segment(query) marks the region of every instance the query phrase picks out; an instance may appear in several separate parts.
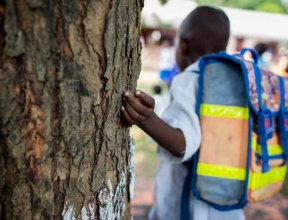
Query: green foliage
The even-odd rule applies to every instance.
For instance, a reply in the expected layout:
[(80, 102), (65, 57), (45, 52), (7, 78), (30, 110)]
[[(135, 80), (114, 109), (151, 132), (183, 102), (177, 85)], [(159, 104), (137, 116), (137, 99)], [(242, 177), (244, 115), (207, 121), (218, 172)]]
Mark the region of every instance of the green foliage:
[(262, 11), (266, 12), (279, 13), (283, 13), (287, 14), (288, 12), (288, 3), (280, 0), (195, 0), (196, 3), (203, 5), (223, 6), (228, 7), (232, 7), (250, 10)]
[(167, 3), (169, 1), (167, 0), (159, 0), (162, 5)]
[(267, 2), (264, 2), (256, 7), (257, 12), (258, 11), (271, 12), (276, 13), (280, 13), (284, 14), (288, 12), (287, 11), (281, 4), (278, 3), (280, 2), (271, 2), (265, 1)]
[(249, 9), (254, 8), (261, 3), (262, 3), (263, 0), (252, 0), (254, 1), (248, 0), (195, 0), (198, 4), (209, 5), (220, 6), (233, 7)]

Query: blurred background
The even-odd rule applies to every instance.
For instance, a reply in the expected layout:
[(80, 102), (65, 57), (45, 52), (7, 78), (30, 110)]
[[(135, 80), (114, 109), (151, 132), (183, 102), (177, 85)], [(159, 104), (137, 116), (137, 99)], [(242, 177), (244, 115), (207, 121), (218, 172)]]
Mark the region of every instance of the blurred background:
[[(231, 35), (227, 49), (227, 53), (236, 53), (244, 47), (255, 48), (261, 56), (259, 60), (261, 66), (268, 69), (279, 75), (288, 76), (288, 0), (182, 0), (145, 0), (142, 15), (141, 42), (142, 42), (142, 67), (138, 83), (138, 88), (155, 97), (156, 103), (156, 114), (161, 115), (169, 102), (169, 86), (174, 76), (178, 74), (178, 70), (175, 62), (174, 51), (174, 46), (178, 28), (185, 17), (198, 5), (207, 5), (221, 7), (229, 17), (231, 29)], [(134, 125), (131, 129), (131, 136), (134, 138), (136, 146), (135, 154), (136, 176), (135, 195), (132, 205), (132, 214), (135, 220), (146, 220), (149, 210), (153, 203), (154, 183), (154, 177), (157, 171), (159, 161), (156, 152), (157, 145), (143, 132)], [(279, 209), (287, 209), (283, 215), (288, 217), (288, 201), (281, 197), (278, 198)], [(270, 216), (269, 220), (277, 220)], [(267, 219), (262, 216), (258, 219)], [(265, 210), (265, 204), (261, 207)], [(246, 210), (247, 216), (250, 210)], [(288, 187), (286, 190), (288, 196)], [(250, 219), (256, 219), (251, 216)]]

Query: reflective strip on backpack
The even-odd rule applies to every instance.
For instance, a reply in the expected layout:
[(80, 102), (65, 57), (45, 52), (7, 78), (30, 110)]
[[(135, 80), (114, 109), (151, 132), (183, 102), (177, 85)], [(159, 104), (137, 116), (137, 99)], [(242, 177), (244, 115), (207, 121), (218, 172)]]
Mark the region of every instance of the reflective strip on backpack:
[(229, 179), (238, 180), (243, 180), (244, 182), (246, 175), (246, 169), (233, 167), (225, 166), (213, 165), (199, 162), (197, 165), (197, 174), (199, 175), (213, 177)]
[(244, 107), (229, 106), (208, 104), (201, 104), (200, 109), (200, 115), (205, 116), (222, 117), (229, 118), (244, 119), (248, 119), (249, 115), (249, 109)]
[[(268, 152), (269, 156), (272, 156), (279, 155), (283, 154), (283, 150), (281, 146), (277, 144), (271, 144), (273, 145), (268, 145)], [(255, 150), (254, 148), (255, 152), (259, 155), (262, 155), (261, 149), (259, 145), (258, 148), (257, 146)]]
[(250, 173), (249, 184), (249, 189), (252, 190), (256, 190), (262, 188), (271, 184), (281, 182), (285, 180), (286, 173), (287, 169), (287, 166), (280, 166), (282, 167), (278, 167), (270, 168), (270, 171), (266, 173), (258, 172), (260, 173)]
[[(269, 156), (282, 155), (283, 153), (283, 149), (281, 145), (277, 144), (268, 144), (268, 154)], [(256, 153), (261, 156), (262, 155), (261, 148), (257, 143), (257, 139), (256, 137), (252, 137), (252, 142), (251, 146), (253, 150), (255, 150)]]

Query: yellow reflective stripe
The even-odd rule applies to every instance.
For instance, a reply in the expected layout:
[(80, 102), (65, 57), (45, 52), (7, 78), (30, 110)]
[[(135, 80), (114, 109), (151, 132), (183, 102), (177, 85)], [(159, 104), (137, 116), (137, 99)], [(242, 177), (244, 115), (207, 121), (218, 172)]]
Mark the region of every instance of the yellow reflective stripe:
[[(283, 150), (281, 146), (279, 145), (276, 144), (272, 145), (268, 145), (268, 154), (271, 156), (275, 155), (279, 155), (283, 153)], [(262, 155), (261, 147), (259, 146), (258, 145), (256, 152), (260, 155)]]
[[(275, 155), (279, 155), (283, 154), (283, 149), (281, 145), (275, 144), (270, 144), (272, 145), (268, 145), (268, 154), (271, 156)], [(252, 148), (257, 154), (262, 155), (262, 153), (260, 145), (257, 145), (257, 140), (254, 136), (252, 139)]]
[(244, 119), (248, 119), (249, 115), (249, 109), (244, 107), (227, 106), (223, 105), (202, 104), (201, 104), (200, 109), (200, 115), (207, 116), (220, 117), (229, 118)]
[(245, 180), (246, 174), (246, 170), (242, 168), (238, 168), (226, 166), (213, 165), (209, 164), (202, 163), (198, 163), (197, 168), (197, 174), (199, 175), (213, 177), (228, 179), (241, 180)]
[(249, 189), (254, 190), (258, 190), (256, 189), (262, 188), (271, 184), (279, 182), (284, 181), (286, 175), (287, 167), (288, 166), (283, 166), (279, 167), (272, 168), (266, 173), (258, 172), (260, 173), (250, 173), (249, 182)]
[(258, 149), (257, 142), (257, 138), (256, 137), (252, 137), (251, 149), (252, 148), (256, 153), (257, 151), (257, 147)]

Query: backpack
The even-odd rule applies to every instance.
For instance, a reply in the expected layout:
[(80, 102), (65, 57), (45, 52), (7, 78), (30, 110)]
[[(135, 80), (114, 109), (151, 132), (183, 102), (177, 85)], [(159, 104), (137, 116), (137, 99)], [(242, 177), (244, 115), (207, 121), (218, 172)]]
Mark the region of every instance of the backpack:
[[(243, 208), (249, 202), (253, 203), (263, 201), (281, 190), (286, 175), (288, 156), (288, 79), (278, 76), (267, 70), (260, 69), (257, 64), (258, 56), (257, 52), (251, 49), (243, 49), (239, 55), (229, 55), (225, 52), (205, 56), (200, 59), (199, 66), (199, 84), (196, 111), (199, 117), (202, 136), (200, 148), (193, 157), (188, 166), (188, 174), (184, 183), (181, 204), (181, 220), (189, 220), (189, 198), (192, 189), (194, 197), (221, 211), (226, 211)], [(253, 56), (254, 62), (244, 60), (243, 55), (249, 50)]]

